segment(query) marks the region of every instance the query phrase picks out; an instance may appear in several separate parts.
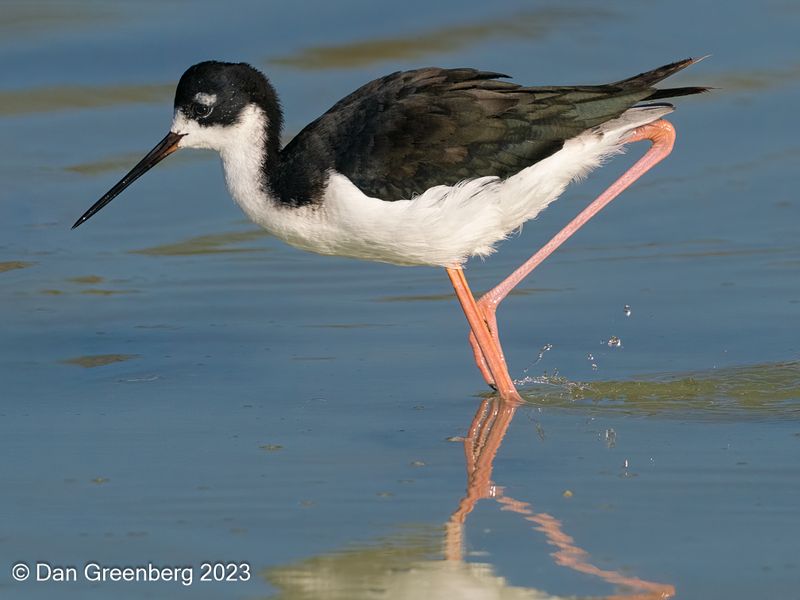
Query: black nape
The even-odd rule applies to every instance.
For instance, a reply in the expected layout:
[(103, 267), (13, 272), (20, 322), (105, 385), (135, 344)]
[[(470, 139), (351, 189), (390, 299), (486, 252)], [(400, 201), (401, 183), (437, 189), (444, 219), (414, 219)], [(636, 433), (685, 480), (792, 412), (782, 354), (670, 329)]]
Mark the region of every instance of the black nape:
[[(318, 153), (309, 153), (302, 157), (292, 152), (289, 156), (281, 152), (281, 143), (283, 116), (277, 93), (265, 75), (247, 63), (231, 63), (216, 61), (205, 61), (190, 67), (181, 77), (176, 91), (175, 106), (204, 126), (231, 125), (235, 123), (244, 108), (255, 103), (266, 115), (266, 152), (263, 165), (265, 183), (274, 197), (283, 204), (291, 206), (301, 206), (319, 201), (327, 178), (327, 171), (331, 164), (325, 160), (323, 148), (317, 148)], [(199, 116), (193, 113), (198, 94), (212, 95), (216, 97), (213, 108), (206, 116)]]

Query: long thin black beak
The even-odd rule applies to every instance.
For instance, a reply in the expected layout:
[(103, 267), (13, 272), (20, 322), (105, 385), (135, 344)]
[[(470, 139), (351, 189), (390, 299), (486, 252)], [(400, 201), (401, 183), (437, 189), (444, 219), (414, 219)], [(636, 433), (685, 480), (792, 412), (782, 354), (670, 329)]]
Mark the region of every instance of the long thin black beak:
[(141, 161), (114, 186), (93, 205), (72, 225), (73, 230), (85, 222), (109, 203), (132, 183), (166, 157), (178, 149), (178, 142), (186, 134), (179, 134), (170, 131)]

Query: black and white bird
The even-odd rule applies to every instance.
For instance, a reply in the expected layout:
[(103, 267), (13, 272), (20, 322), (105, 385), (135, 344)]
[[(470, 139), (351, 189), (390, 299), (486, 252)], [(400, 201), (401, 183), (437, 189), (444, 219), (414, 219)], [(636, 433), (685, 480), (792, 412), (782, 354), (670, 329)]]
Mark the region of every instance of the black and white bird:
[[(306, 251), (405, 265), (444, 266), (469, 321), (474, 357), (486, 381), (507, 399), (519, 399), (507, 369), (497, 333), (495, 310), (507, 293), (561, 243), (631, 183), (671, 151), (675, 130), (663, 118), (674, 107), (659, 100), (706, 91), (702, 87), (654, 88), (657, 83), (697, 61), (690, 58), (607, 85), (528, 87), (500, 80), (506, 75), (472, 69), (425, 68), (394, 73), (370, 82), (344, 98), (281, 148), (282, 112), (276, 92), (265, 75), (248, 64), (207, 61), (192, 66), (182, 75), (176, 90), (172, 126), (166, 137), (72, 226), (85, 222), (155, 164), (181, 147), (218, 150), (230, 194), (248, 217), (274, 236)], [(510, 277), (476, 302), (469, 289), (461, 267), (472, 256), (489, 256), (496, 244), (555, 201), (571, 181), (584, 176), (631, 141), (648, 140), (654, 143), (646, 155)]]

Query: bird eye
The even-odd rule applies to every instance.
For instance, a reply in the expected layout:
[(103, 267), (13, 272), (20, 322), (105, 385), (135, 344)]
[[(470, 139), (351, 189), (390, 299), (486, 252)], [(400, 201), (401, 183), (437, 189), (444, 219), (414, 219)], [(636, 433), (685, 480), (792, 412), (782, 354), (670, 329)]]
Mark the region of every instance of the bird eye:
[(193, 103), (190, 108), (192, 117), (199, 119), (205, 118), (211, 114), (213, 107), (210, 105), (195, 103)]

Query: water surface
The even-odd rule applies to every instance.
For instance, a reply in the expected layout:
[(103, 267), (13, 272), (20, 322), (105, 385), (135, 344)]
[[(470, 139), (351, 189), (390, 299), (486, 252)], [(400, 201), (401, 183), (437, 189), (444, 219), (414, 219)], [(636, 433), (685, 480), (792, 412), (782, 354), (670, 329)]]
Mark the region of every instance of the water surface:
[[(30, 600), (58, 598), (453, 598), (798, 598), (800, 517), (800, 295), (795, 110), (800, 98), (796, 35), (800, 14), (793, 2), (677, 2), (662, 6), (632, 2), (469, 2), (339, 3), (73, 2), (5, 2), (0, 20), (0, 174), (2, 178), (0, 275), (3, 478), (0, 533), (0, 596)], [(701, 97), (680, 99), (672, 119), (679, 136), (674, 153), (550, 258), (500, 309), (501, 334), (513, 377), (523, 382), (524, 406), (507, 407), (487, 394), (466, 345), (465, 323), (443, 273), (316, 256), (287, 247), (247, 223), (227, 195), (217, 157), (195, 151), (171, 157), (80, 230), (69, 231), (74, 220), (164, 134), (171, 118), (171, 89), (186, 66), (206, 58), (247, 61), (267, 71), (283, 98), (288, 138), (353, 88), (386, 72), (429, 64), (483, 67), (531, 84), (602, 83), (675, 60), (709, 53), (714, 56), (675, 78), (675, 85), (710, 85), (718, 89)], [(80, 566), (93, 559), (108, 565), (199, 565), (204, 561), (247, 561), (254, 576), (241, 583), (18, 583), (9, 570), (18, 561)], [(642, 152), (634, 147), (567, 193), (491, 258), (467, 268), (473, 290), (488, 289), (549, 238)]]

